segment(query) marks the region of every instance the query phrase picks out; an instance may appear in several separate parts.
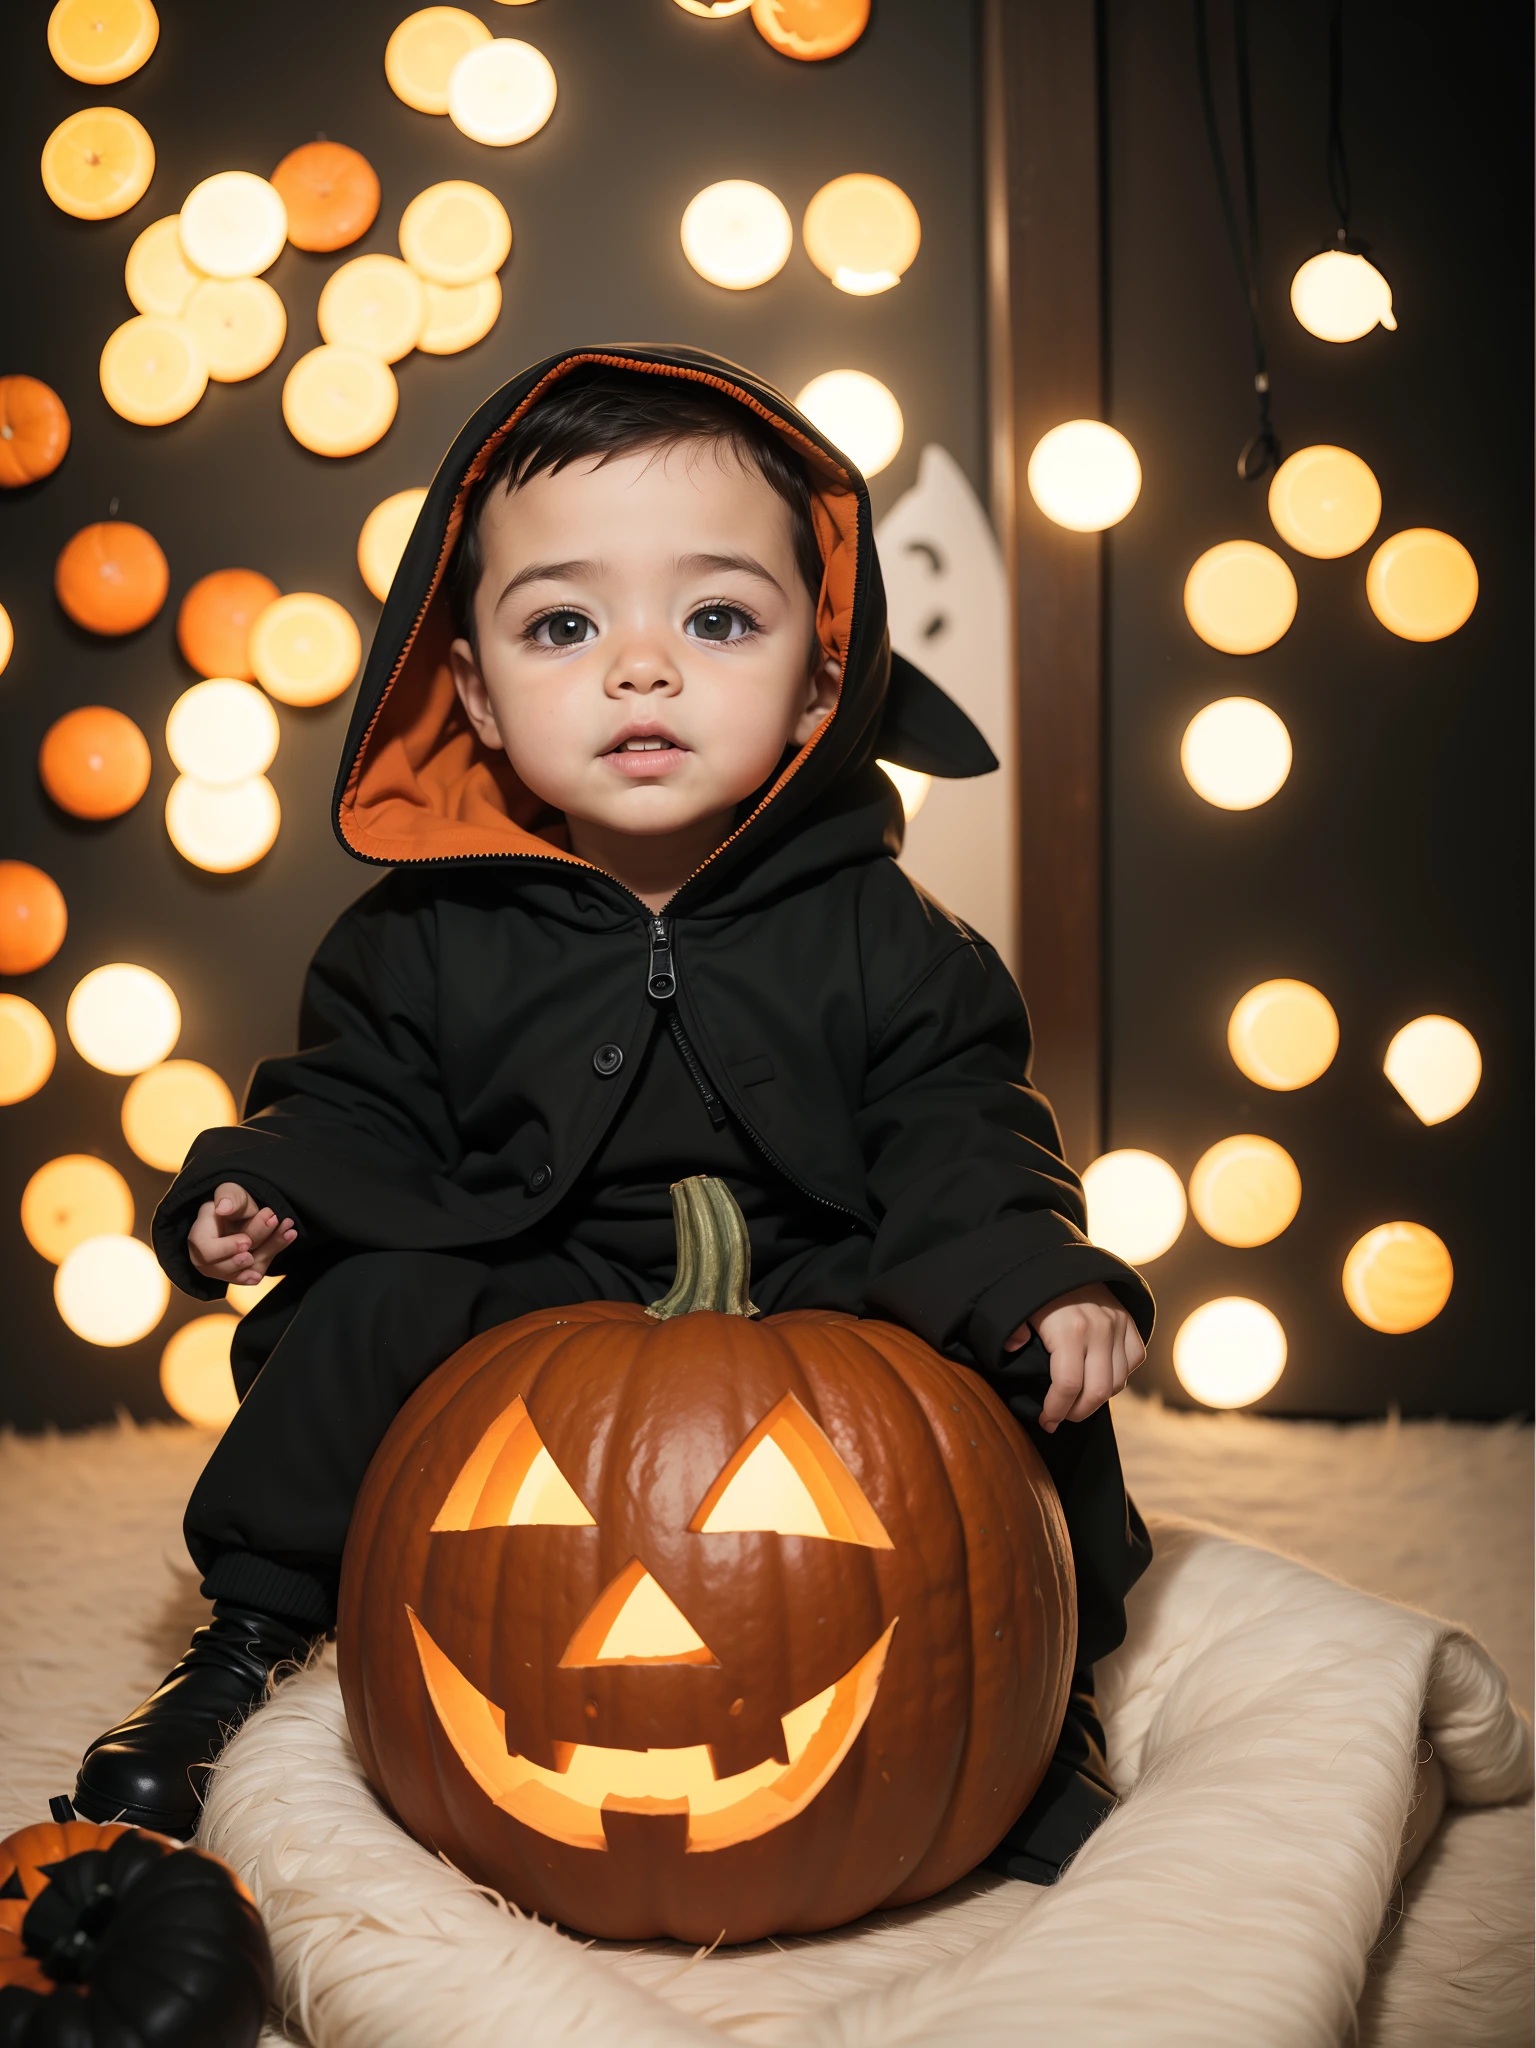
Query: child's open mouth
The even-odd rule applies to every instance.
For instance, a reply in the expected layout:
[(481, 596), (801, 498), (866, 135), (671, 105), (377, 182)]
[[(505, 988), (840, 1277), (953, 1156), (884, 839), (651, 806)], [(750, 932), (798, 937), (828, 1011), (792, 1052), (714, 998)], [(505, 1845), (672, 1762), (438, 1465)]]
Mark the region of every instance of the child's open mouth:
[(604, 755), (621, 773), (633, 779), (655, 777), (678, 767), (690, 752), (664, 731), (650, 730), (622, 735)]

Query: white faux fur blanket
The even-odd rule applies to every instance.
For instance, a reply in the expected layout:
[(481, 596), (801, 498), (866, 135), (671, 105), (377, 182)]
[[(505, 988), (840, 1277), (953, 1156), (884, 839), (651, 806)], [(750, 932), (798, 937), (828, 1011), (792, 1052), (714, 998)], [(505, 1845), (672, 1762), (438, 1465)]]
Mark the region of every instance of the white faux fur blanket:
[(1521, 1797), (1532, 1785), (1531, 1735), (1497, 1668), (1473, 1638), (1420, 1612), (1356, 1591), (1301, 1564), (1186, 1521), (1154, 1520), (1155, 1562), (1132, 1596), (1128, 1644), (1097, 1669), (1114, 1773), (1127, 1797), (1052, 1889), (977, 1875), (936, 1900), (823, 1936), (698, 1956), (664, 1943), (637, 1950), (581, 1942), (508, 1909), (406, 1837), (384, 1814), (360, 1774), (345, 1727), (331, 1654), (286, 1682), (229, 1747), (208, 1799), (201, 1839), (252, 1884), (273, 1940), (284, 2007), (315, 2048), (497, 2048), (510, 2041), (590, 2048), (673, 2048), (741, 2040), (788, 2048), (986, 2048), (1059, 2038), (1076, 2048), (1329, 2047), (1349, 2035), (1408, 1830), (1422, 1740), (1434, 1747), (1453, 1802), (1479, 1806)]

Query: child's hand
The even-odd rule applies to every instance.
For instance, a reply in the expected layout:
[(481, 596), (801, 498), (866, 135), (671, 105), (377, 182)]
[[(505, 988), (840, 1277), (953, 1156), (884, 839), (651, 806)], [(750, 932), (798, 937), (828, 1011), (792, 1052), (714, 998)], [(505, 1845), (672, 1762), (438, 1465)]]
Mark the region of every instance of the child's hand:
[(1052, 1434), (1062, 1420), (1083, 1421), (1126, 1384), (1130, 1373), (1145, 1360), (1145, 1348), (1130, 1315), (1105, 1284), (1093, 1283), (1055, 1298), (1018, 1327), (1003, 1347), (1012, 1352), (1028, 1341), (1032, 1327), (1050, 1355), (1051, 1385), (1042, 1405), (1040, 1426)]
[(259, 1207), (245, 1189), (235, 1183), (222, 1183), (216, 1188), (214, 1198), (201, 1204), (187, 1240), (189, 1258), (196, 1271), (205, 1277), (241, 1285), (253, 1285), (264, 1276), (272, 1260), (296, 1239), (297, 1231), (290, 1217), (280, 1221), (272, 1209)]

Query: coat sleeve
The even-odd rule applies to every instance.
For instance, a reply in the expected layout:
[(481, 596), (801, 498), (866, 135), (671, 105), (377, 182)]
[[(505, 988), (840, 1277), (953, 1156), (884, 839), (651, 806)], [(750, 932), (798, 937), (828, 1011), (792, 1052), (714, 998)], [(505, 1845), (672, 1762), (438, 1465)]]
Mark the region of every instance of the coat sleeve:
[(197, 1274), (186, 1254), (186, 1236), (199, 1206), (223, 1180), (240, 1182), (257, 1199), (295, 1217), (300, 1238), (272, 1270), (342, 1243), (361, 1249), (435, 1243), (444, 1236), (444, 1202), (461, 1148), (439, 1084), (433, 1015), (434, 982), (429, 915), (392, 906), (386, 885), (346, 911), (322, 943), (305, 978), (297, 1052), (262, 1061), (253, 1073), (239, 1125), (202, 1132), (156, 1213), (152, 1238), (162, 1265), (182, 1290), (206, 1299), (223, 1294), (224, 1286)]
[(1004, 1354), (1004, 1342), (1024, 1319), (1068, 1290), (1101, 1281), (1115, 1292), (1147, 1339), (1155, 1315), (1151, 1294), (1136, 1270), (1088, 1240), (1082, 1186), (1065, 1161), (1050, 1103), (1030, 1084), (1031, 1034), (1023, 999), (1002, 961), (986, 942), (920, 898), (928, 928), (928, 960), (870, 1023), (870, 1056), (858, 1126), (878, 1221), (866, 1291), (867, 1308), (901, 1322), (940, 1350), (960, 1349), (991, 1375), (1012, 1379), (1049, 1369), (1037, 1339), (1016, 1355)]

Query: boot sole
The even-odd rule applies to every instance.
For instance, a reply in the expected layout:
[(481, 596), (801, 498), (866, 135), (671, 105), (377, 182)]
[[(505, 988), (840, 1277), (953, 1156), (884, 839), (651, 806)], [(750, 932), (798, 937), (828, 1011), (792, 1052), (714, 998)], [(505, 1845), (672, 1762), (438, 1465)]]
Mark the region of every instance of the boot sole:
[(76, 1813), (81, 1818), (100, 1824), (118, 1823), (165, 1835), (180, 1842), (190, 1841), (195, 1835), (201, 1811), (172, 1813), (131, 1805), (115, 1807), (78, 1782), (71, 1799)]

